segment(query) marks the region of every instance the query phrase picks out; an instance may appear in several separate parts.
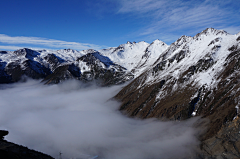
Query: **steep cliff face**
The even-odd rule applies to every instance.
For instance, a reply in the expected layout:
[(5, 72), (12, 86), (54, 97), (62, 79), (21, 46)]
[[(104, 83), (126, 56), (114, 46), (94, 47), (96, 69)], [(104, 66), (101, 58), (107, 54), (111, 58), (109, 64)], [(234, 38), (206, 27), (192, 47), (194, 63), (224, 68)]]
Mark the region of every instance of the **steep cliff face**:
[(204, 142), (216, 136), (221, 129), (227, 129), (226, 125), (232, 122), (239, 114), (239, 103), (240, 87), (239, 80), (240, 76), (239, 72), (240, 66), (240, 43), (238, 35), (231, 35), (225, 32), (209, 28), (193, 37), (183, 36), (168, 47), (168, 49), (161, 54), (153, 66), (131, 82), (116, 95), (116, 99), (122, 101), (121, 110), (128, 115), (143, 118), (150, 118), (154, 117), (162, 119), (179, 120), (187, 119), (193, 116), (201, 116), (209, 119), (208, 129), (202, 138)]

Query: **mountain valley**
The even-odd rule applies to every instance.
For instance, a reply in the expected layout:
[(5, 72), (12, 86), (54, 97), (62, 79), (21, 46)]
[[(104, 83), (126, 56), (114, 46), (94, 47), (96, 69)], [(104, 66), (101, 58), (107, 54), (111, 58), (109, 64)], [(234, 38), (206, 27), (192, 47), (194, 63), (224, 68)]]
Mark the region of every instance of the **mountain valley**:
[(41, 80), (43, 84), (48, 85), (62, 83), (67, 80), (73, 79), (88, 83), (95, 81), (99, 86), (108, 87), (115, 85), (126, 84), (113, 98), (120, 102), (119, 110), (125, 115), (134, 118), (147, 119), (154, 118), (164, 121), (183, 121), (199, 116), (203, 121), (195, 126), (199, 128), (204, 124), (204, 132), (199, 136), (200, 144), (198, 153), (193, 158), (205, 159), (216, 158), (221, 159), (232, 158), (240, 158), (240, 89), (240, 33), (232, 35), (222, 30), (217, 30), (213, 28), (208, 28), (193, 37), (183, 35), (176, 41), (169, 45), (159, 40), (156, 40), (150, 44), (143, 42), (128, 42), (117, 47), (110, 48), (99, 50), (92, 50), (92, 49), (80, 51), (68, 49), (62, 50), (34, 50), (27, 48), (14, 51), (0, 51), (0, 84), (6, 84), (20, 82), (27, 78)]

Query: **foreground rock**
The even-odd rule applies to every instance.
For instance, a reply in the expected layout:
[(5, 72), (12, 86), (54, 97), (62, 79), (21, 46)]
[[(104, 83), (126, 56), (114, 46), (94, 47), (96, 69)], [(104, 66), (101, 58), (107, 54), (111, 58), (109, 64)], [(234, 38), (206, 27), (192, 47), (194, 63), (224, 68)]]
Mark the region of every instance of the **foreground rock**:
[(0, 130), (0, 139), (4, 139), (4, 136), (8, 135), (9, 132), (5, 130)]
[(8, 131), (0, 130), (0, 138), (1, 136), (0, 143), (0, 158), (5, 159), (54, 159), (51, 156), (44, 154), (40, 152), (34, 151), (36, 150), (31, 150), (26, 147), (15, 144), (7, 141), (2, 138), (8, 134)]

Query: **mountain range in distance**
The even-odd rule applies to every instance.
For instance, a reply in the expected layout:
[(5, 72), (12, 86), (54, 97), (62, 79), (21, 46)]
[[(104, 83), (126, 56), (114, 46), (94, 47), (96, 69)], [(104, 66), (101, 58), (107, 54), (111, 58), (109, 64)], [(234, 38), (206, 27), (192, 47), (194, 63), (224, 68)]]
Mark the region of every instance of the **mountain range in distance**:
[(186, 36), (182, 36), (172, 44), (168, 45), (158, 39), (149, 44), (145, 42), (128, 42), (119, 46), (96, 51), (91, 49), (80, 51), (68, 49), (54, 51), (50, 50), (34, 50), (26, 48), (14, 51), (0, 51), (0, 83), (12, 83), (20, 81), (25, 76), (35, 79), (42, 79), (43, 84), (56, 84), (68, 79), (75, 79), (87, 82), (95, 80), (102, 86), (121, 84), (127, 81), (130, 81), (114, 98), (121, 102), (120, 111), (131, 117), (136, 117), (144, 119), (151, 118), (157, 118), (163, 120), (185, 120), (197, 116), (208, 120), (204, 123), (207, 127), (206, 132), (200, 137), (201, 143), (198, 158), (240, 158), (240, 120), (239, 116), (240, 112), (239, 108), (240, 104), (240, 33), (232, 35), (222, 30), (217, 30), (210, 27), (193, 37)]

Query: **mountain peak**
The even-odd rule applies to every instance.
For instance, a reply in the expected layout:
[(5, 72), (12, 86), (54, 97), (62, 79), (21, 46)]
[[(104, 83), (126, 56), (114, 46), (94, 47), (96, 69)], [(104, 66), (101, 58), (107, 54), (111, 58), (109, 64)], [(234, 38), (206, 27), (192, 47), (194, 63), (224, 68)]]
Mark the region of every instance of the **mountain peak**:
[(212, 28), (208, 28), (202, 31), (202, 32), (197, 34), (195, 37), (199, 37), (201, 35), (220, 35), (218, 34), (222, 35), (226, 35), (230, 34), (228, 33), (227, 32), (223, 30), (219, 30)]
[(224, 30), (219, 30), (212, 28), (208, 28), (206, 29), (202, 32), (206, 32), (216, 34), (229, 34)]
[(23, 48), (21, 49), (16, 50), (16, 52), (25, 52), (34, 51), (28, 48)]
[(69, 49), (63, 49), (57, 50), (57, 52), (68, 53), (76, 53), (80, 51), (78, 51), (73, 49), (67, 48)]
[(192, 37), (184, 35), (183, 35), (173, 44), (177, 45), (175, 44), (180, 45), (181, 45), (186, 42), (187, 42), (192, 39)]
[(32, 57), (31, 58), (38, 56), (36, 55), (39, 55), (39, 53), (33, 50), (26, 48), (22, 48), (24, 49), (20, 49), (13, 52), (15, 55), (20, 56), (24, 56), (28, 58)]
[(152, 43), (157, 44), (165, 45), (167, 44), (162, 41), (158, 39), (155, 40), (151, 43), (154, 44)]
[(89, 53), (94, 53), (99, 52), (93, 49), (86, 49), (88, 50), (84, 50), (82, 51), (86, 54)]

